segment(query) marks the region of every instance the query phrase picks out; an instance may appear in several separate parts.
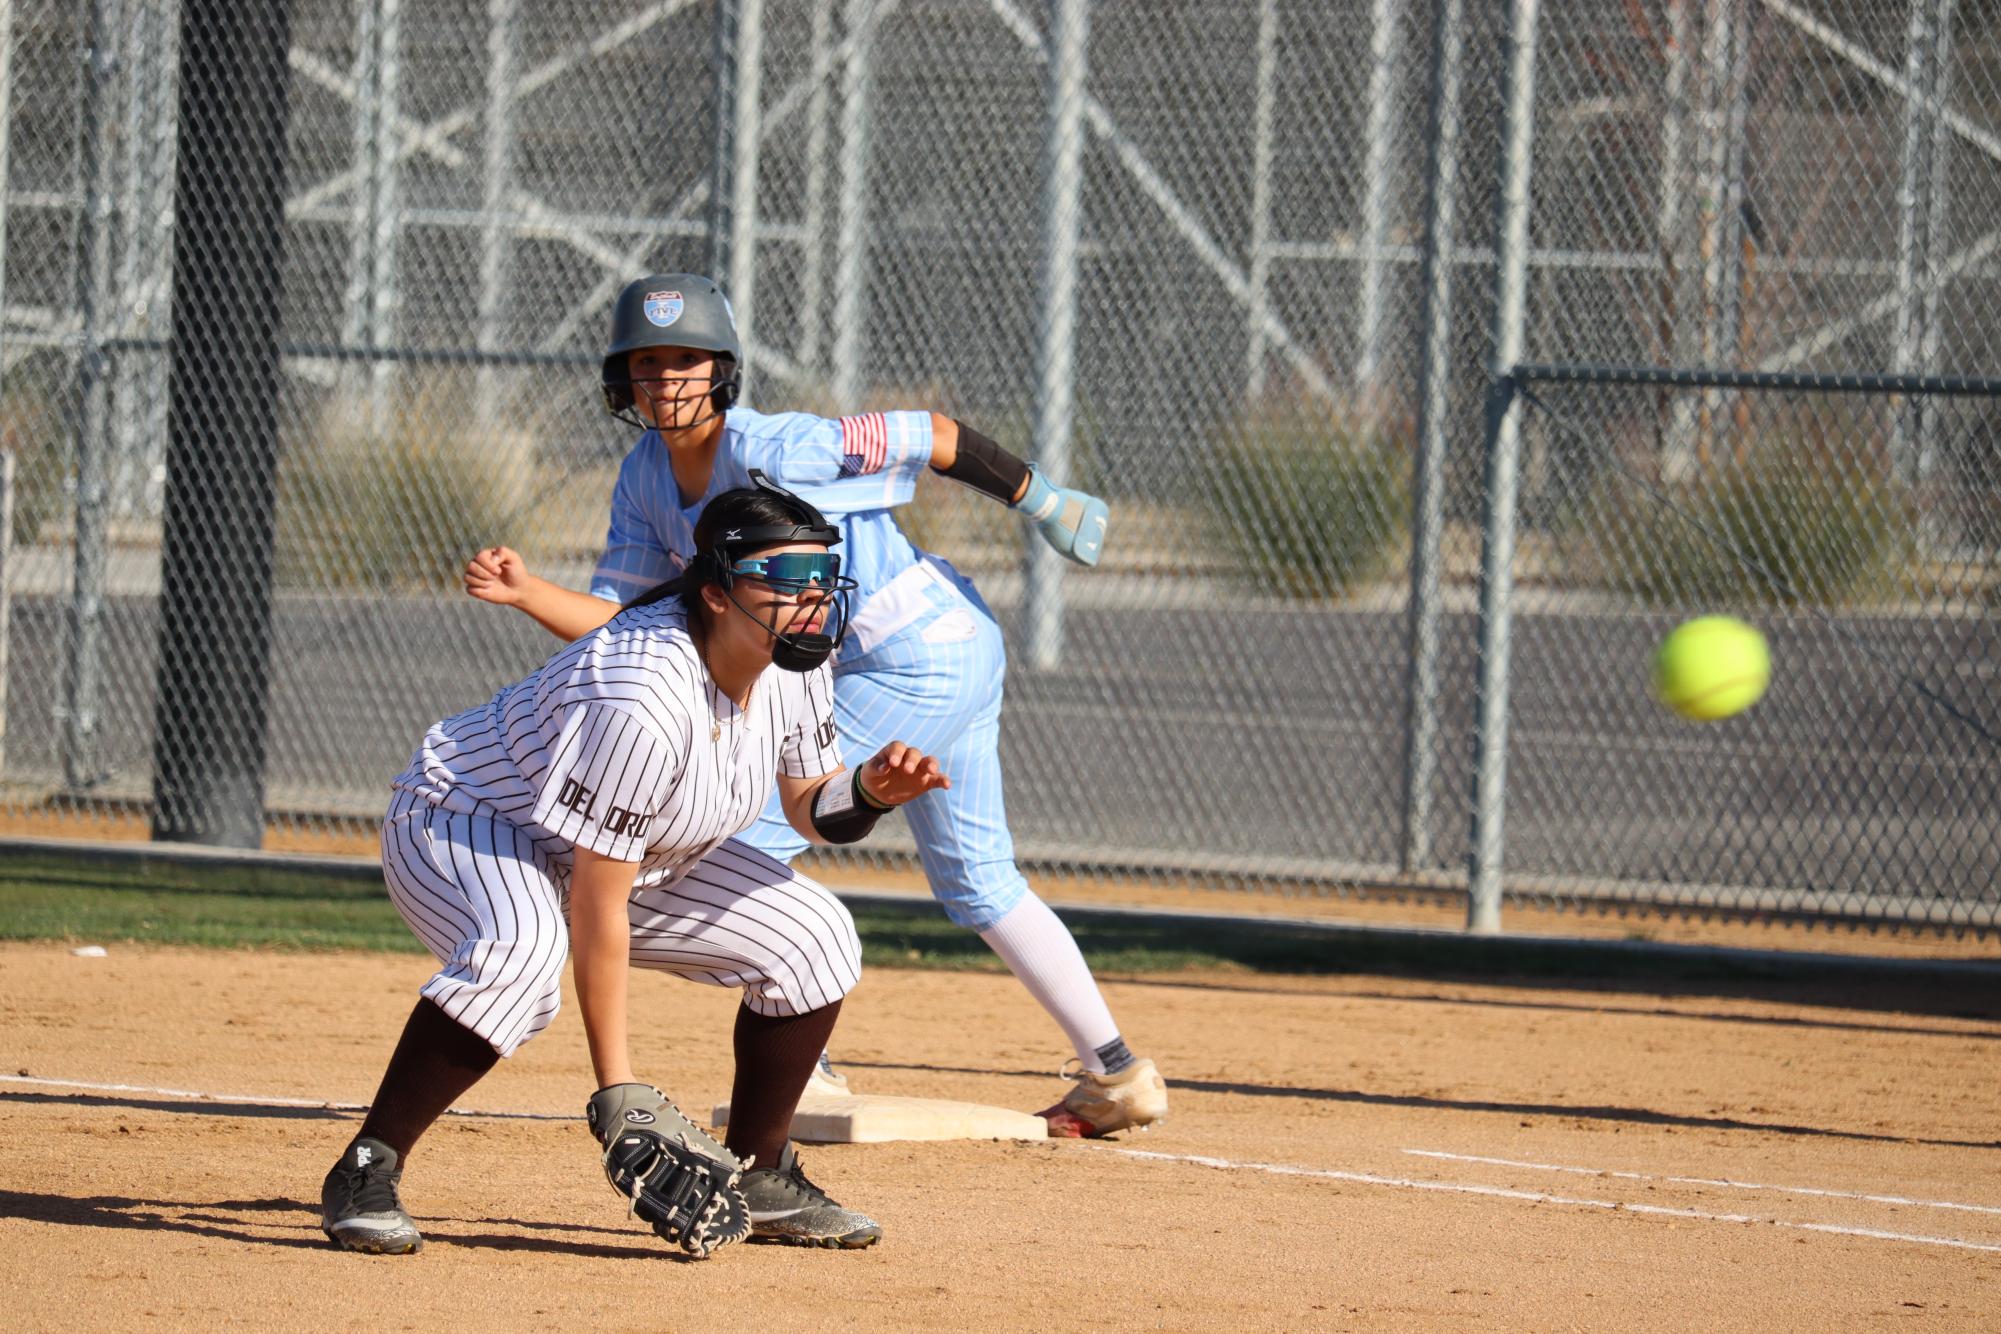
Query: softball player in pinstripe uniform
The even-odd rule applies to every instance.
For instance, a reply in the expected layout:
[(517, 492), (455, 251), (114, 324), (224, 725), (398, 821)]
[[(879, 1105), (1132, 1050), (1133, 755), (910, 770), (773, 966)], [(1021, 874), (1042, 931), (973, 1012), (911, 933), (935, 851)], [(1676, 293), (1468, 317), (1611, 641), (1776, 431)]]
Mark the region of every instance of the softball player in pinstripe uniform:
[(422, 1242), (395, 1195), (402, 1164), (419, 1135), (496, 1062), (542, 1030), (557, 1012), (564, 959), (574, 955), (577, 990), (600, 1094), (659, 1112), (659, 1093), (637, 1082), (627, 1055), (627, 966), (647, 967), (742, 991), (728, 1150), (758, 1165), (742, 1179), (751, 1224), (766, 1236), (821, 1245), (864, 1246), (881, 1236), (874, 1222), (834, 1203), (804, 1178), (785, 1136), (792, 1114), (861, 965), (849, 913), (828, 891), (735, 837), (773, 802), (807, 839), (854, 842), (889, 808), (948, 785), (937, 761), (895, 742), (850, 777), (841, 765), (827, 658), (846, 625), (835, 529), (801, 499), (761, 484), (718, 496), (691, 538), (699, 558), (484, 704), (433, 725), (398, 779), (382, 835), (384, 877), (397, 909), (442, 965), (424, 987), (362, 1128), (324, 1183), (323, 1228), (347, 1249), (407, 1254)]
[[(615, 306), (603, 377), (608, 408), (645, 430), (619, 471), (605, 550), (587, 596), (531, 576), (517, 554), (505, 547), (483, 550), (466, 566), (465, 585), (475, 597), (520, 608), (564, 639), (587, 632), (624, 598), (673, 572), (691, 551), (694, 521), (709, 499), (760, 470), (810, 500), (839, 525), (857, 588), (855, 621), (835, 666), (836, 718), (844, 743), (865, 753), (893, 734), (938, 757), (954, 783), (905, 809), (931, 889), (952, 921), (979, 932), (1065, 1031), (1082, 1067), (1067, 1097), (1044, 1112), (1055, 1135), (1098, 1135), (1151, 1123), (1166, 1114), (1166, 1087), (1153, 1062), (1130, 1053), (1068, 929), (1032, 891), (1016, 865), (1006, 820), (998, 745), (1005, 662), (1000, 627), (972, 584), (942, 559), (913, 547), (891, 513), (913, 499), (916, 476), (927, 466), (1023, 512), (1055, 548), (1082, 565), (1096, 565), (1105, 532), (1107, 508), (1093, 496), (1057, 487), (978, 432), (932, 412), (892, 412), (833, 419), (802, 413), (764, 414), (736, 405), (740, 351), (729, 305), (714, 282), (694, 274), (645, 277), (626, 287)], [(782, 862), (807, 844), (772, 805), (745, 839)], [(814, 1088), (846, 1085), (824, 1062)]]

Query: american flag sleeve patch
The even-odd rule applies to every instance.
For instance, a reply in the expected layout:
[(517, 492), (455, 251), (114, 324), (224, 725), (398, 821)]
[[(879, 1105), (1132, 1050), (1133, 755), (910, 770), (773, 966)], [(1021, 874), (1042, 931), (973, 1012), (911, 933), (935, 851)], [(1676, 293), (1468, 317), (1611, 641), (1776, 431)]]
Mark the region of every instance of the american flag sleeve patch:
[(842, 442), (842, 460), (839, 477), (855, 477), (879, 472), (886, 464), (888, 451), (888, 429), (885, 415), (878, 412), (838, 419)]

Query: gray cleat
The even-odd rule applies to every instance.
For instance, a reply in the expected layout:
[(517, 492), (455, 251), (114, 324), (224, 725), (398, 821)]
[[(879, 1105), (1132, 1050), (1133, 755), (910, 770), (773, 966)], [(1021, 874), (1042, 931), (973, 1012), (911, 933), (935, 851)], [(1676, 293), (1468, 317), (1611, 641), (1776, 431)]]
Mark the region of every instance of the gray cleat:
[(328, 1174), (322, 1188), (322, 1227), (329, 1239), (344, 1249), (375, 1254), (410, 1254), (421, 1250), (423, 1240), (411, 1216), (402, 1208), (397, 1191), (401, 1173), (396, 1151), (374, 1138), (356, 1138)]
[(753, 1240), (824, 1248), (861, 1249), (882, 1240), (882, 1227), (867, 1216), (839, 1205), (805, 1177), (793, 1146), (787, 1143), (775, 1168), (750, 1170), (743, 1174), (741, 1186), (749, 1207)]

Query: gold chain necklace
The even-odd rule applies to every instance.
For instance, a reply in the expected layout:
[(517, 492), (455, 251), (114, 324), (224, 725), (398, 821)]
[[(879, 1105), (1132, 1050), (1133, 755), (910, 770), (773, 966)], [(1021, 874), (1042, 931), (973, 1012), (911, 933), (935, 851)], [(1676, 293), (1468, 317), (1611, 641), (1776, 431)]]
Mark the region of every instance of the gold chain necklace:
[[(711, 744), (719, 743), (722, 732), (722, 722), (714, 696), (725, 695), (720, 686), (716, 681), (707, 654), (706, 634), (696, 635), (691, 626), (691, 635), (708, 679), (708, 687), (711, 692), (710, 704), (711, 710)], [(742, 706), (737, 709), (739, 719), (746, 710), (757, 684), (754, 680)]]

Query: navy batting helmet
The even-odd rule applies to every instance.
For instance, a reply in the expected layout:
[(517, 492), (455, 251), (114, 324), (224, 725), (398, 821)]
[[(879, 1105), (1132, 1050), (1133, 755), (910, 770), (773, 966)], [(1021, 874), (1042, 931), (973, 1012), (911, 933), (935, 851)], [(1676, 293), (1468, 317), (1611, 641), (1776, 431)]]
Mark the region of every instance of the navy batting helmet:
[(631, 412), (635, 400), (627, 363), (627, 354), (640, 349), (658, 347), (685, 347), (714, 352), (718, 363), (708, 394), (715, 412), (725, 412), (736, 402), (740, 388), (741, 352), (732, 309), (716, 282), (697, 274), (679, 273), (641, 277), (624, 287), (613, 308), (609, 341), (602, 365), (602, 384), (607, 409), (617, 417)]

